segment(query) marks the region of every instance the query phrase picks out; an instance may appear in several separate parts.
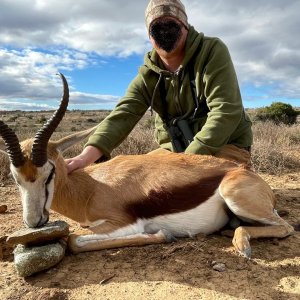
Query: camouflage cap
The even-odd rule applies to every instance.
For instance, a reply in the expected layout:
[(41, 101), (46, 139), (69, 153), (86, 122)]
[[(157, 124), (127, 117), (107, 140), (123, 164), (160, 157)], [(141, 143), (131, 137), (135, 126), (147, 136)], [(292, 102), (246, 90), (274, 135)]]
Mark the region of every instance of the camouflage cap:
[(187, 27), (188, 27), (188, 22), (187, 17), (184, 6), (180, 0), (150, 0), (145, 12), (145, 19), (147, 30), (149, 31), (150, 24), (156, 19), (163, 16), (171, 16), (177, 19), (181, 22)]

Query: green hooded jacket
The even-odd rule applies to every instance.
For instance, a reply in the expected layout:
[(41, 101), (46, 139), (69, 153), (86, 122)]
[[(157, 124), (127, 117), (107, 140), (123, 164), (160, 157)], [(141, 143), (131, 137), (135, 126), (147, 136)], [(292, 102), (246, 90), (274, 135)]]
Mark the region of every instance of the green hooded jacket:
[[(199, 33), (190, 25), (185, 48), (185, 57), (180, 67), (175, 73), (167, 71), (164, 67), (155, 49), (145, 55), (144, 65), (140, 67), (138, 74), (130, 84), (124, 97), (119, 102), (115, 108), (99, 125), (96, 131), (89, 139), (86, 145), (91, 145), (100, 149), (106, 157), (110, 157), (111, 151), (121, 143), (128, 135), (150, 106), (156, 112), (155, 125), (155, 137), (161, 148), (173, 150), (167, 130), (161, 118), (163, 113), (162, 106), (162, 100), (160, 96), (160, 81), (164, 81), (167, 112), (170, 118), (181, 117), (188, 120), (194, 133), (194, 139), (185, 150), (186, 153), (205, 154), (215, 155), (225, 144), (232, 144), (242, 148), (251, 146), (252, 140), (251, 122), (243, 107), (237, 79), (233, 64), (227, 48), (219, 38), (206, 37), (203, 33)], [(191, 68), (195, 79), (196, 93), (199, 104), (199, 108), (194, 118), (195, 105), (190, 80), (189, 68)]]

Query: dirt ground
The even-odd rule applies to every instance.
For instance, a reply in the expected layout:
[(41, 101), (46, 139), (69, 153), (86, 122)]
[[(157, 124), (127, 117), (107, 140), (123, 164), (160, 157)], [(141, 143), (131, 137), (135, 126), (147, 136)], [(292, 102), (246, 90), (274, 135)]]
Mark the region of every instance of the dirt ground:
[[(252, 259), (248, 260), (237, 255), (233, 249), (230, 238), (217, 234), (206, 236), (199, 236), (193, 239), (183, 239), (171, 244), (153, 245), (137, 248), (126, 248), (100, 251), (74, 255), (68, 253), (59, 265), (47, 271), (37, 274), (25, 279), (18, 277), (14, 268), (12, 251), (3, 240), (5, 236), (23, 227), (22, 220), (22, 211), (17, 190), (14, 185), (0, 187), (0, 204), (8, 205), (8, 212), (0, 215), (0, 240), (3, 250), (2, 258), (0, 252), (0, 299), (44, 299), (158, 299), (300, 299), (300, 234), (281, 239), (264, 239), (252, 241)], [(265, 180), (271, 185), (277, 196), (278, 201), (277, 208), (291, 224), (300, 224), (300, 172), (294, 172), (280, 177), (270, 176), (264, 176)], [(72, 232), (79, 228), (77, 224), (53, 212), (50, 220), (64, 219), (70, 223)], [(215, 271), (212, 267), (215, 262), (224, 263), (226, 267), (224, 272)]]

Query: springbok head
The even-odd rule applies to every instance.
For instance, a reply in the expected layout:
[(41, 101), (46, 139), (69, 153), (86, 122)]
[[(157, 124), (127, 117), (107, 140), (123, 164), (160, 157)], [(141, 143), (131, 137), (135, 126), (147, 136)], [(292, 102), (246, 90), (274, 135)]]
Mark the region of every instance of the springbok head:
[(51, 136), (61, 121), (67, 109), (69, 98), (69, 91), (67, 81), (63, 75), (59, 74), (62, 80), (64, 88), (63, 94), (59, 108), (54, 113), (51, 117), (36, 134), (34, 138), (23, 142), (20, 144), (18, 138), (12, 129), (9, 128), (4, 122), (0, 120), (0, 135), (3, 140), (0, 144), (0, 151), (8, 155), (10, 162), (10, 169), (16, 183), (20, 191), (23, 208), (23, 219), (25, 224), (29, 227), (36, 227), (41, 226), (47, 222), (49, 218), (49, 211), (54, 192), (55, 162), (48, 157), (48, 143)]

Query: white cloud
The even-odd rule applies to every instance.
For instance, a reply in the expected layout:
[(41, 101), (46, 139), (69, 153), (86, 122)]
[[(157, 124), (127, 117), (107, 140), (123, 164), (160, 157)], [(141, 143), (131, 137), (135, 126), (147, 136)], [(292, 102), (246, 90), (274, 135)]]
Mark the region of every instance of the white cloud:
[[(77, 109), (96, 109), (113, 108), (120, 98), (121, 97), (109, 95), (103, 95), (86, 93), (76, 92), (70, 92), (70, 101), (68, 107), (68, 109), (72, 110)], [(14, 99), (9, 101), (0, 99), (0, 104), (1, 110), (20, 110), (24, 111), (43, 110), (53, 110), (57, 109), (58, 105), (60, 99), (58, 95), (54, 95), (54, 97), (49, 100), (47, 100), (40, 98), (34, 99), (35, 103), (32, 99), (24, 97), (20, 99)], [(60, 88), (56, 90), (61, 90), (61, 86)]]
[[(43, 98), (55, 100), (61, 91), (60, 81), (53, 75), (58, 71), (83, 69), (95, 64), (104, 63), (99, 61), (104, 56), (117, 56), (126, 57), (133, 54), (143, 54), (149, 46), (144, 21), (144, 10), (149, 0), (122, 1), (124, 0), (80, 0), (76, 1), (66, 0), (62, 1), (56, 0), (1, 0), (0, 21), (0, 99), (4, 101), (22, 98), (38, 100)], [(254, 0), (250, 1), (230, 0), (201, 1), (195, 0), (182, 0), (186, 7), (190, 23), (199, 31), (203, 31), (206, 35), (219, 37), (227, 44), (235, 65), (241, 85), (270, 86), (269, 97), (300, 98), (300, 55), (299, 22), (300, 0)], [(74, 106), (81, 98), (90, 103), (94, 101), (116, 101), (118, 97), (114, 96), (108, 99), (101, 95), (80, 94), (72, 85), (72, 78), (69, 78), (72, 92)]]
[(229, 0), (217, 0), (212, 2), (192, 0), (194, 1), (185, 1), (187, 10), (190, 17), (190, 22), (199, 30), (208, 35), (220, 37), (228, 46), (234, 62), (238, 75), (239, 79), (242, 84), (265, 85), (274, 87), (274, 89), (269, 91), (269, 97), (300, 98), (300, 39), (297, 38), (300, 26), (299, 12), (300, 10), (300, 1), (296, 0), (257, 0), (251, 1)]
[(58, 1), (58, 0), (45, 1), (37, 0), (22, 0), (22, 2), (15, 0), (2, 0), (0, 16), (0, 44), (11, 45), (21, 47), (45, 47), (54, 45), (66, 47), (83, 51), (93, 51), (101, 55), (118, 55), (125, 56), (134, 53), (141, 53), (146, 49), (147, 39), (145, 27), (143, 21), (143, 12), (147, 2), (146, 0), (140, 1), (128, 1), (125, 6), (123, 1), (96, 0), (80, 1), (75, 2), (71, 0)]
[(114, 104), (121, 98), (117, 96), (108, 95), (104, 95), (85, 93), (78, 92), (74, 92), (70, 94), (70, 103), (74, 105), (83, 105), (85, 104), (90, 105), (90, 104), (94, 105), (106, 103), (110, 103)]
[[(45, 53), (37, 50), (27, 48), (22, 50), (9, 50), (4, 48), (0, 49), (0, 99), (14, 99), (18, 98), (39, 99), (57, 98), (60, 94), (61, 90), (61, 82), (55, 74), (59, 71), (67, 70), (80, 69), (94, 63), (93, 58), (84, 53), (67, 50), (56, 50), (52, 52)], [(68, 83), (72, 83), (71, 78)], [(72, 84), (69, 88), (72, 89)]]
[(34, 103), (30, 102), (30, 100), (29, 99), (27, 103), (12, 101), (2, 101), (0, 98), (0, 105), (1, 109), (6, 110), (18, 110), (25, 111), (44, 110), (54, 110), (58, 107), (50, 106), (52, 105)]

